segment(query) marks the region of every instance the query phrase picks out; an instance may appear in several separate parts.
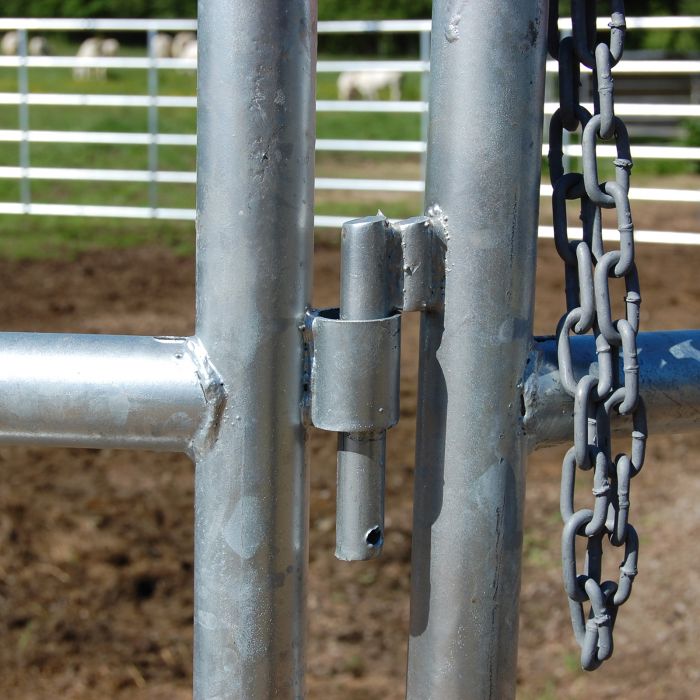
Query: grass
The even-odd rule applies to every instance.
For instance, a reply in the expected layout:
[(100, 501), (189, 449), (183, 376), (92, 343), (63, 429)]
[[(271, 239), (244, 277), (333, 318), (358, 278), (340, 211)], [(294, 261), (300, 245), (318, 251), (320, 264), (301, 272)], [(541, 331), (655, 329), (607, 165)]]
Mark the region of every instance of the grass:
[(157, 245), (165, 246), (182, 255), (191, 255), (194, 251), (195, 238), (191, 222), (58, 217), (3, 216), (0, 238), (0, 258), (15, 260), (40, 259), (56, 259), (71, 260), (82, 252), (99, 249), (124, 249), (136, 246)]
[[(155, 240), (185, 252), (192, 249), (192, 223), (180, 222), (5, 216), (2, 220), (0, 255), (17, 258), (69, 256), (94, 247), (125, 247)], [(147, 132), (149, 126), (147, 108), (119, 107), (76, 107), (30, 106), (30, 129), (51, 130)], [(146, 146), (85, 144), (32, 143), (30, 150), (31, 165), (41, 167), (148, 169), (148, 154)], [(149, 196), (147, 184), (35, 180), (30, 184), (33, 202), (48, 203), (149, 206)], [(420, 116), (415, 114), (320, 113), (317, 117), (318, 138), (358, 138), (412, 140), (420, 139)], [(147, 72), (140, 70), (109, 70), (107, 80), (74, 80), (71, 69), (29, 69), (29, 90), (34, 93), (147, 94)], [(419, 157), (378, 154), (351, 154), (319, 153), (317, 159), (318, 176), (420, 178)], [(340, 215), (372, 213), (381, 208), (389, 216), (408, 216), (421, 210), (421, 196), (412, 195), (318, 191), (315, 210), (321, 214)], [(196, 133), (196, 115), (193, 109), (170, 108), (159, 111), (159, 130), (164, 133)], [(192, 71), (160, 71), (159, 92), (164, 95), (195, 95), (196, 80)], [(195, 148), (164, 145), (158, 152), (160, 170), (195, 170)], [(193, 208), (196, 193), (192, 185), (161, 185), (158, 190), (158, 206)], [(318, 99), (336, 98), (336, 74), (318, 74)], [(0, 104), (0, 129), (19, 129), (18, 107)], [(0, 143), (0, 166), (19, 165), (19, 143)], [(19, 181), (0, 179), (0, 201), (19, 202)], [(18, 86), (16, 69), (0, 69), (0, 92), (15, 92)], [(420, 99), (419, 75), (406, 75), (403, 82), (404, 99)], [(56, 55), (73, 55), (77, 46), (55, 40), (52, 48)], [(144, 55), (137, 47), (124, 47), (120, 55)]]
[[(184, 252), (192, 249), (193, 223), (126, 220), (55, 218), (5, 216), (2, 220), (0, 256), (23, 257), (68, 256), (93, 247), (122, 247), (157, 241)], [(147, 108), (118, 107), (30, 107), (30, 129), (55, 130), (147, 132)], [(32, 143), (30, 157), (32, 166), (85, 168), (148, 169), (147, 146)], [(415, 140), (420, 139), (420, 118), (419, 114), (343, 113), (318, 113), (316, 135), (320, 138)], [(143, 183), (109, 183), (74, 181), (32, 181), (31, 190), (32, 201), (43, 203), (94, 204), (149, 206), (149, 187)], [(340, 177), (421, 179), (420, 157), (416, 155), (318, 152), (316, 159), (318, 177)], [(147, 94), (147, 76), (144, 70), (110, 70), (107, 80), (74, 81), (71, 69), (29, 69), (29, 90), (36, 93)], [(320, 190), (316, 194), (317, 214), (358, 216), (382, 210), (388, 217), (412, 216), (422, 210), (422, 194)], [(165, 108), (159, 111), (159, 130), (164, 133), (196, 133), (196, 115), (193, 109)], [(159, 92), (164, 95), (195, 95), (196, 82), (194, 71), (160, 71)], [(195, 148), (167, 146), (158, 148), (159, 167), (163, 170), (193, 171), (195, 167)], [(158, 206), (193, 208), (196, 194), (193, 185), (159, 185)], [(661, 173), (690, 174), (696, 169), (694, 163), (640, 161), (635, 164), (634, 176), (652, 179)], [(318, 74), (317, 93), (319, 99), (336, 99), (336, 74)], [(402, 80), (402, 97), (407, 100), (420, 100), (420, 75), (407, 73)], [(19, 165), (19, 143), (0, 143), (0, 166)], [(18, 129), (19, 123), (17, 106), (0, 105), (0, 129)], [(0, 179), (0, 201), (19, 201), (19, 181)], [(0, 93), (17, 91), (17, 70), (0, 68)], [(73, 55), (77, 47), (57, 38), (53, 45), (55, 55)], [(144, 55), (144, 50), (132, 46), (123, 48), (121, 55)], [(610, 176), (607, 166), (601, 169), (601, 177)]]

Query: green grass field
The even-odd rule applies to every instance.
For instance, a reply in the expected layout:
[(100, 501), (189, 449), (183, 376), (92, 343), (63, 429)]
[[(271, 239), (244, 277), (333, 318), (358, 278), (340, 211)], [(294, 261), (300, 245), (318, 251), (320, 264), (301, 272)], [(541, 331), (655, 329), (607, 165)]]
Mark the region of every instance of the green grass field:
[[(192, 223), (139, 220), (83, 219), (3, 216), (0, 255), (18, 257), (65, 255), (96, 246), (126, 246), (157, 240), (187, 253), (193, 248)], [(116, 131), (147, 132), (147, 109), (127, 107), (76, 107), (30, 106), (30, 129), (42, 130)], [(34, 143), (30, 148), (31, 165), (47, 167), (148, 169), (147, 146)], [(32, 181), (30, 190), (33, 203), (91, 204), (149, 206), (147, 183), (109, 183), (74, 181)], [(412, 140), (420, 139), (420, 116), (415, 114), (318, 113), (316, 135), (320, 138), (352, 138)], [(367, 154), (318, 152), (317, 156), (317, 177), (421, 178), (420, 160), (418, 155)], [(71, 69), (29, 69), (30, 92), (72, 93), (147, 94), (146, 70), (110, 70), (107, 80), (74, 81)], [(373, 192), (320, 191), (315, 194), (317, 214), (356, 215), (374, 213), (378, 208), (391, 218), (415, 215), (422, 207), (421, 195)], [(159, 130), (164, 133), (194, 134), (196, 127), (195, 110), (166, 108), (159, 111)], [(194, 72), (165, 70), (159, 72), (159, 92), (163, 95), (194, 95), (196, 86)], [(159, 148), (159, 167), (163, 170), (195, 170), (195, 148), (166, 146)], [(159, 185), (158, 205), (164, 207), (194, 207), (195, 194), (193, 185)], [(648, 162), (635, 165), (635, 174), (653, 178), (670, 168), (674, 172), (692, 170), (695, 164)], [(318, 99), (336, 99), (336, 74), (318, 74)], [(18, 129), (18, 106), (0, 104), (0, 129)], [(0, 166), (19, 165), (19, 144), (0, 142)], [(18, 202), (21, 186), (17, 180), (0, 180), (0, 201)], [(420, 99), (419, 75), (405, 74), (402, 85), (403, 100)], [(0, 68), (0, 92), (17, 92), (17, 70)], [(74, 55), (76, 46), (53, 44), (55, 55)], [(143, 51), (129, 46), (120, 55), (143, 55)]]
[[(126, 246), (157, 239), (188, 253), (193, 246), (192, 223), (179, 222), (3, 216), (0, 255), (26, 257), (62, 255), (97, 246)], [(120, 107), (76, 107), (30, 106), (30, 129), (40, 130), (115, 131), (146, 132), (148, 115), (146, 108)], [(147, 169), (149, 161), (146, 146), (34, 143), (30, 145), (30, 165), (45, 167)], [(95, 204), (149, 206), (148, 185), (141, 183), (109, 183), (74, 181), (32, 181), (30, 190), (33, 203)], [(420, 139), (420, 116), (415, 114), (319, 113), (317, 120), (318, 138)], [(29, 69), (29, 87), (31, 92), (147, 95), (147, 73), (142, 70), (109, 70), (108, 79), (75, 81), (71, 69)], [(317, 172), (320, 177), (390, 177), (414, 179), (421, 176), (418, 156), (333, 153), (318, 153)], [(315, 199), (317, 214), (352, 215), (383, 209), (390, 216), (412, 215), (421, 207), (420, 196), (412, 195), (320, 191)], [(192, 134), (196, 128), (196, 115), (193, 109), (168, 108), (159, 110), (159, 130), (164, 133)], [(159, 93), (163, 95), (195, 95), (195, 72), (163, 70), (159, 74)], [(159, 151), (159, 169), (192, 171), (195, 167), (195, 148), (163, 145)], [(195, 200), (194, 185), (159, 185), (158, 205), (164, 207), (194, 207)], [(18, 106), (0, 104), (0, 129), (16, 129), (20, 126)], [(336, 98), (335, 74), (318, 74), (318, 99)], [(0, 143), (0, 166), (19, 165), (19, 143)], [(0, 180), (0, 201), (17, 202), (20, 197), (20, 183), (15, 180)], [(19, 88), (16, 69), (0, 69), (0, 92), (15, 92)], [(419, 75), (405, 75), (402, 87), (403, 99), (419, 100)], [(77, 47), (53, 42), (55, 55), (73, 55)], [(143, 51), (127, 47), (120, 55), (143, 55)]]

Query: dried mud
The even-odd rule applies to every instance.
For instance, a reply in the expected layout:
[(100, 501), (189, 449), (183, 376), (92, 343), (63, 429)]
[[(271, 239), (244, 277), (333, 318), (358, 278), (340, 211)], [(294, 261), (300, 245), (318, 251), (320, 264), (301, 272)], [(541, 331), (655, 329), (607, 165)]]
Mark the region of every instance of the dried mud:
[[(114, 698), (178, 700), (191, 697), (192, 583), (192, 466), (185, 456), (124, 451), (0, 448), (0, 697), (8, 700)], [(534, 454), (529, 463), (521, 611), (518, 698), (552, 699), (643, 697), (682, 700), (698, 697), (700, 633), (700, 475), (697, 436), (651, 436), (646, 469), (634, 482), (632, 519), (641, 535), (640, 571), (633, 596), (618, 616), (615, 657), (594, 675), (580, 672), (560, 581), (558, 491), (560, 449)], [(312, 469), (309, 610), (308, 697), (314, 700), (397, 700), (403, 697), (408, 611), (417, 331), (416, 319), (407, 319), (403, 343), (402, 420), (389, 437), (386, 545), (381, 560), (353, 565), (334, 560), (334, 437), (314, 431), (311, 440)], [(73, 262), (1, 262), (0, 328), (7, 330), (185, 334), (193, 331), (194, 262), (157, 247), (86, 253)], [(638, 257), (644, 297), (642, 322), (644, 329), (698, 327), (700, 248), (639, 246)], [(539, 265), (536, 333), (547, 333), (554, 327), (563, 303), (561, 266), (550, 241), (542, 241)], [(315, 265), (315, 304), (328, 306), (337, 300), (338, 253), (334, 248), (319, 248)], [(617, 565), (618, 551), (608, 554)]]

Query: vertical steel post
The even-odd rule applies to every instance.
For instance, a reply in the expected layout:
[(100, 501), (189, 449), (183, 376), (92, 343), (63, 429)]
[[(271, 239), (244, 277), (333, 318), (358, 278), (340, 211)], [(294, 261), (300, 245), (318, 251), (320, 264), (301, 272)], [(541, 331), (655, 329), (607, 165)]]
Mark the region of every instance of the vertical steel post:
[(31, 197), (31, 182), (29, 178), (30, 154), (29, 129), (30, 129), (28, 96), (29, 92), (29, 82), (27, 61), (28, 53), (28, 37), (26, 29), (18, 29), (18, 53), (19, 57), (18, 78), (18, 90), (20, 94), (20, 101), (18, 113), (19, 119), (19, 127), (21, 134), (21, 140), (19, 146), (19, 162), (21, 170), (20, 191), (20, 200), (23, 206), (24, 213), (28, 213)]
[[(428, 62), (430, 59), (430, 52), (431, 32), (428, 30), (419, 32), (419, 57), (422, 62)], [(428, 103), (429, 95), (429, 72), (423, 71), (420, 75), (420, 99), (423, 104)], [(428, 135), (429, 111), (421, 111), (420, 138), (423, 143), (427, 143)], [(426, 177), (427, 157), (427, 152), (421, 153), (421, 176), (424, 181)]]
[(157, 102), (158, 94), (158, 69), (156, 65), (155, 41), (157, 34), (156, 30), (152, 29), (147, 31), (147, 51), (149, 60), (148, 75), (148, 90), (149, 96), (148, 119), (149, 142), (148, 149), (149, 189), (149, 205), (154, 216), (158, 205), (158, 184), (157, 180), (158, 162), (158, 106)]
[(305, 459), (305, 431), (301, 421), (303, 351), (301, 328), (310, 293), (313, 234), (313, 196), (316, 17), (316, 0), (199, 0), (199, 32), (197, 240), (197, 332), (223, 382), (227, 396), (216, 441), (196, 454), (195, 497), (195, 602), (194, 697), (198, 700), (301, 698), (304, 692), (305, 590), (307, 559), (308, 480)]
[(422, 317), (412, 565), (411, 613), (407, 696), (412, 700), (508, 699), (515, 695), (524, 480), (526, 449), (521, 423), (522, 378), (531, 341), (539, 195), (547, 9), (545, 0), (473, 0), (469, 3), (435, 0), (433, 8), (429, 139), (426, 208), (446, 241), (445, 312), (425, 312)]

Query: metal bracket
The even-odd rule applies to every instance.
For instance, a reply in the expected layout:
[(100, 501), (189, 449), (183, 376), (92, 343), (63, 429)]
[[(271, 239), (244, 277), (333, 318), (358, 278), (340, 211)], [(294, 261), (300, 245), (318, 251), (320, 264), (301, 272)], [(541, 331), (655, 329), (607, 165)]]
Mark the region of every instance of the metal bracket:
[(401, 295), (399, 307), (404, 311), (441, 310), (444, 304), (445, 254), (445, 244), (442, 238), (438, 235), (431, 219), (426, 216), (419, 216), (397, 222), (393, 225), (393, 229), (401, 244)]
[(305, 418), (318, 428), (339, 432), (336, 533), (336, 557), (346, 560), (361, 560), (376, 557), (383, 546), (386, 431), (399, 420), (400, 330), (401, 311), (437, 310), (443, 306), (444, 284), (444, 243), (435, 230), (429, 217), (419, 216), (392, 224), (380, 214), (347, 222), (343, 227), (341, 241), (341, 287), (340, 308), (308, 312), (303, 329), (307, 348), (304, 382), (307, 389), (304, 408)]

